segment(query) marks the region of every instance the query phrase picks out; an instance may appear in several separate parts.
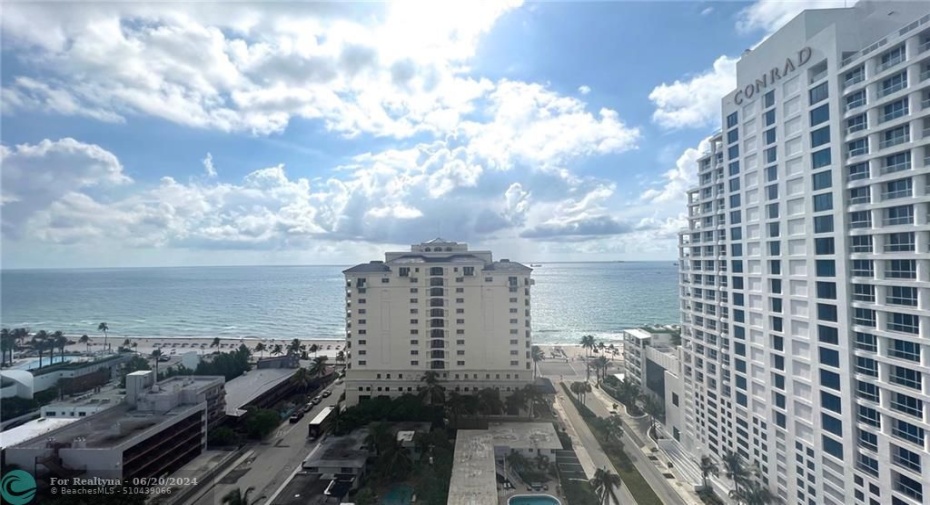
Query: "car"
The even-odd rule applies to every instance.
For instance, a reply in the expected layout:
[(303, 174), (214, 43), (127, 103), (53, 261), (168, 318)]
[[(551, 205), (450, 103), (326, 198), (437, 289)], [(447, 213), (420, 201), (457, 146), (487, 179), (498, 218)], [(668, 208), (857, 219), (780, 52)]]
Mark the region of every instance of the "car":
[(333, 391), (327, 390), (323, 392), (321, 396), (324, 398), (331, 396), (332, 392)]
[(304, 414), (303, 410), (302, 409), (298, 409), (290, 418), (290, 423), (297, 423), (299, 420), (303, 418)]
[(322, 400), (323, 399), (319, 396), (316, 396), (310, 401), (315, 405), (319, 404)]
[(168, 356), (163, 355), (158, 358), (159, 363), (160, 362), (167, 362), (171, 360), (172, 359)]

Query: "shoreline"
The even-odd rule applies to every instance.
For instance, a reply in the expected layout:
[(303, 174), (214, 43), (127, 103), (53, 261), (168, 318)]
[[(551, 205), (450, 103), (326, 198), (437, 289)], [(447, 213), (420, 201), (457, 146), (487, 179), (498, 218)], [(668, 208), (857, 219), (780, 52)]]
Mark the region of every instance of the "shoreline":
[[(167, 350), (164, 355), (179, 356), (189, 352), (211, 354), (216, 351), (227, 352), (236, 350), (244, 343), (252, 353), (272, 357), (271, 350), (276, 345), (281, 345), (284, 352), (294, 339), (246, 337), (137, 337), (111, 336), (106, 339), (107, 344), (114, 352), (128, 340), (132, 350), (144, 355), (151, 355), (155, 349)], [(307, 347), (309, 353), (310, 346), (316, 344), (319, 348), (316, 353), (317, 357), (324, 355), (333, 360), (337, 353), (345, 348), (345, 339), (298, 338), (301, 344)], [(90, 337), (89, 352), (94, 353), (103, 352), (105, 338), (101, 335)], [(87, 353), (88, 345), (76, 341), (65, 347), (65, 352)], [(263, 343), (266, 348), (263, 353), (254, 350), (259, 343)], [(217, 338), (219, 339), (219, 346), (212, 345)]]

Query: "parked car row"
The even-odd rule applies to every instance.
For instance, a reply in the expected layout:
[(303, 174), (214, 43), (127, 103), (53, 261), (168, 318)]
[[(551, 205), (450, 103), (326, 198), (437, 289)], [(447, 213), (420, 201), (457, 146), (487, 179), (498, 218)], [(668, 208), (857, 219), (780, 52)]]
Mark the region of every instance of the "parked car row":
[(333, 394), (330, 390), (324, 390), (321, 394), (311, 399), (310, 402), (297, 409), (290, 418), (290, 423), (296, 423), (300, 421), (306, 413), (310, 411), (315, 406), (320, 404), (323, 398), (327, 398)]

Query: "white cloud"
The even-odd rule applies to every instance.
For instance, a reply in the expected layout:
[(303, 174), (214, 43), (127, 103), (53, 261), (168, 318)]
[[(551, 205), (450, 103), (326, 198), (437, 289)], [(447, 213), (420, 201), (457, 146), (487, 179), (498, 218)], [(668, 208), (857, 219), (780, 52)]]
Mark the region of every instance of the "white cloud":
[(641, 198), (644, 203), (651, 204), (672, 204), (681, 209), (686, 201), (686, 191), (697, 185), (697, 161), (710, 147), (709, 139), (704, 139), (697, 148), (687, 148), (680, 156), (676, 162), (674, 168), (663, 174), (664, 185), (660, 188), (653, 188), (644, 192)]
[(703, 9), (700, 14), (702, 16), (706, 16), (714, 12), (714, 8), (712, 7), (708, 7), (704, 9)]
[(852, 7), (858, 0), (796, 0), (792, 1), (776, 0), (758, 0), (738, 13), (737, 28), (743, 34), (761, 31), (767, 35), (776, 31), (803, 11), (809, 9), (819, 9)]
[(677, 80), (671, 84), (662, 83), (653, 89), (649, 96), (656, 108), (653, 114), (653, 121), (662, 127), (668, 129), (697, 128), (708, 128), (719, 124), (721, 111), (720, 102), (724, 95), (736, 87), (736, 64), (739, 59), (721, 56), (714, 63), (711, 69), (683, 80)]
[(217, 172), (213, 163), (212, 154), (208, 152), (205, 159), (202, 161), (205, 172), (208, 177), (213, 178), (217, 177)]
[(579, 93), (583, 95), (587, 95), (591, 92), (591, 88), (587, 85), (583, 85), (578, 88)]

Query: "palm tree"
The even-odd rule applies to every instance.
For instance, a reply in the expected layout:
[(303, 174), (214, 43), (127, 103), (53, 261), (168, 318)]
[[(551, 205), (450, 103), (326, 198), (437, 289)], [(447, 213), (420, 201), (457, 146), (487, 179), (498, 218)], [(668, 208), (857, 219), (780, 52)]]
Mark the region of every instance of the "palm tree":
[(650, 428), (654, 435), (657, 437), (655, 433), (656, 423), (657, 418), (664, 416), (664, 405), (655, 397), (650, 394), (644, 394), (641, 398), (643, 405), (643, 410), (650, 416), (651, 424)]
[(56, 331), (53, 335), (53, 342), (55, 346), (59, 349), (59, 354), (63, 357), (65, 347), (74, 342), (70, 342), (64, 335), (62, 331)]
[(425, 401), (427, 405), (443, 404), (445, 397), (445, 388), (439, 383), (439, 373), (432, 371), (427, 371), (421, 377), (420, 381), (426, 385), (420, 390), (420, 395)]
[(313, 379), (313, 375), (311, 371), (305, 368), (299, 368), (296, 373), (292, 376), (291, 381), (299, 388), (301, 392), (306, 392)]
[(611, 472), (605, 468), (600, 468), (596, 470), (594, 478), (589, 482), (595, 490), (599, 497), (601, 505), (607, 505), (612, 498), (613, 503), (619, 503), (615, 490), (622, 485), (622, 481), (619, 475)]
[(253, 505), (259, 502), (261, 498), (257, 499), (250, 504), (248, 500), (250, 493), (254, 491), (256, 487), (248, 487), (244, 493), (238, 488), (232, 490), (222, 497), (222, 505)]
[(152, 355), (154, 359), (155, 367), (154, 366), (155, 374), (155, 381), (157, 384), (158, 378), (158, 366), (159, 360), (162, 355), (162, 353), (161, 349), (155, 349), (152, 353)]
[(287, 354), (299, 354), (301, 346), (300, 340), (295, 337), (287, 347)]
[(213, 347), (219, 348), (221, 344), (221, 340), (219, 337), (215, 337), (210, 345), (211, 349)]
[(319, 346), (316, 344), (312, 344), (309, 349), (309, 352), (314, 354), (314, 357), (316, 357), (316, 354), (319, 349)]
[(260, 352), (260, 359), (263, 358), (263, 354), (266, 349), (267, 349), (266, 345), (262, 342), (259, 342), (255, 347), (255, 351), (256, 351)]
[(275, 344), (272, 348), (270, 353), (273, 355), (279, 355), (283, 353), (282, 346), (281, 344)]
[(522, 394), (526, 399), (529, 406), (529, 415), (531, 418), (534, 417), (535, 404), (542, 396), (533, 384), (527, 384), (522, 390)]
[(90, 344), (91, 338), (87, 335), (85, 334), (80, 337), (79, 342), (85, 344), (87, 349), (87, 352), (89, 355), (90, 351)]
[(617, 388), (617, 391), (621, 401), (625, 405), (630, 408), (635, 407), (635, 402), (641, 395), (641, 388), (629, 377), (625, 377), (620, 383)]
[(506, 398), (505, 403), (506, 409), (508, 413), (515, 411), (518, 415), (521, 410), (526, 410), (527, 399), (522, 390), (519, 389), (514, 391)]
[(732, 480), (734, 484), (735, 490), (739, 490), (741, 486), (748, 482), (750, 476), (750, 472), (744, 464), (741, 457), (738, 453), (728, 450), (726, 450), (722, 457), (725, 473), (727, 478)]
[(97, 330), (100, 331), (104, 332), (105, 336), (104, 349), (109, 350), (107, 342), (109, 326), (106, 322), (102, 322), (98, 324), (98, 326)]
[(586, 393), (591, 391), (590, 383), (586, 382), (575, 382), (571, 384), (570, 389), (580, 399), (583, 404), (585, 404), (586, 398)]
[(10, 352), (10, 361), (12, 364), (12, 349), (15, 344), (15, 340), (9, 329), (3, 328), (0, 332), (0, 351), (0, 365), (5, 364), (6, 362), (6, 354)]
[(44, 351), (47, 349), (47, 342), (49, 335), (45, 330), (41, 330), (33, 336), (31, 344), (33, 348), (39, 353), (39, 365), (38, 369), (42, 367), (42, 359)]
[(717, 476), (719, 475), (719, 468), (715, 461), (709, 455), (702, 455), (700, 462), (700, 470), (702, 475), (703, 485), (703, 489), (708, 489), (708, 478), (710, 475)]
[(500, 413), (503, 408), (503, 403), (500, 398), (499, 391), (491, 388), (486, 388), (479, 391), (477, 395), (478, 405), (478, 409), (487, 416)]
[(312, 376), (317, 377), (321, 376), (325, 373), (326, 369), (327, 356), (320, 356), (313, 359), (309, 371)]
[(365, 445), (375, 450), (375, 456), (379, 456), (388, 450), (391, 446), (395, 444), (395, 440), (388, 424), (383, 422), (372, 422), (368, 428), (368, 434), (365, 439)]
[(460, 415), (464, 412), (465, 406), (465, 398), (456, 391), (450, 391), (448, 399), (446, 403), (446, 408), (453, 419), (454, 425), (458, 429), (458, 422)]
[(341, 351), (338, 351), (335, 358), (335, 362), (338, 363), (342, 363), (344, 364), (346, 357), (345, 353), (343, 350), (339, 350)]
[(131, 343), (130, 339), (126, 338), (122, 344), (122, 348), (123, 347), (128, 349), (131, 345)]
[(374, 505), (376, 502), (376, 496), (373, 491), (369, 488), (365, 487), (360, 490), (355, 496), (353, 500), (356, 505)]
[(539, 346), (535, 345), (531, 349), (531, 356), (534, 363), (534, 380), (538, 374), (538, 362), (544, 359), (545, 357), (544, 353)]
[(750, 505), (768, 505), (776, 503), (777, 497), (765, 486), (753, 480), (748, 480), (743, 487), (730, 491), (729, 496), (739, 504)]
[(590, 366), (589, 361), (590, 351), (596, 347), (595, 338), (591, 335), (586, 335), (581, 338), (580, 342), (581, 346), (585, 349), (586, 353), (585, 357), (587, 377), (586, 381), (590, 379)]
[(593, 360), (593, 366), (595, 367), (596, 373), (600, 378), (599, 380), (596, 375), (596, 379), (599, 383), (606, 375), (606, 371), (610, 363), (607, 357), (602, 355)]

